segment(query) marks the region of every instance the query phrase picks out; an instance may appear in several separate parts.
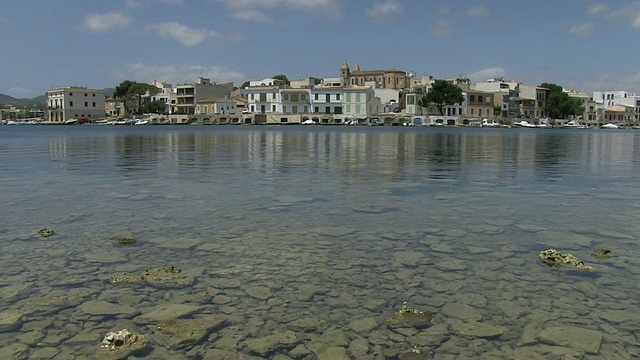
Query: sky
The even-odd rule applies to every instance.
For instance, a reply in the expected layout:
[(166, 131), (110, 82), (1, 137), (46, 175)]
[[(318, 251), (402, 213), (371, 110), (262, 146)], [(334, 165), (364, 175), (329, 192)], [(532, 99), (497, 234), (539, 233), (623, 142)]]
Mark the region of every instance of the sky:
[(313, 77), (337, 77), (344, 59), (352, 70), (357, 63), (362, 70), (394, 68), (439, 79), (463, 76), (477, 82), (496, 77), (537, 85), (545, 82), (580, 91), (624, 90), (640, 94), (640, 1), (611, 0), (604, 2), (584, 0), (486, 1), (440, 0), (115, 0), (103, 1), (71, 0), (2, 0), (0, 15), (0, 93), (19, 98), (36, 97), (55, 87), (82, 86), (99, 89), (114, 88), (124, 80), (149, 83), (157, 79), (174, 85), (193, 82), (199, 75), (220, 83), (231, 81), (238, 87), (244, 82), (284, 74), (291, 80)]

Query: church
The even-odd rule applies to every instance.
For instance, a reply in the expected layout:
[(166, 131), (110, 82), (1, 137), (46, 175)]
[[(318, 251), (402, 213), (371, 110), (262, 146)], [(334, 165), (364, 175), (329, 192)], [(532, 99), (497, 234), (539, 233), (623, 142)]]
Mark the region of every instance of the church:
[(358, 63), (351, 72), (346, 60), (345, 60), (340, 70), (340, 77), (342, 86), (364, 86), (366, 82), (376, 81), (380, 88), (401, 90), (410, 87), (410, 81), (406, 72), (393, 68), (382, 70), (360, 70)]

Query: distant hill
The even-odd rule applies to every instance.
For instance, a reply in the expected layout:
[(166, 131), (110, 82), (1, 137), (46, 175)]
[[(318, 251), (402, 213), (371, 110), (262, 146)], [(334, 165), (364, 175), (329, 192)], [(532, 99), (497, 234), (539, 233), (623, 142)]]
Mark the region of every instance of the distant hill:
[[(46, 105), (46, 95), (42, 95), (30, 99), (28, 98), (15, 98), (11, 96), (3, 94), (0, 94), (0, 104), (5, 105), (21, 106), (28, 105)], [(104, 88), (105, 95), (108, 97), (112, 95), (115, 91), (115, 88)]]
[(11, 96), (3, 94), (0, 94), (0, 104), (7, 105), (21, 106), (26, 105), (45, 105), (46, 100), (45, 94), (31, 99), (27, 98), (15, 98)]

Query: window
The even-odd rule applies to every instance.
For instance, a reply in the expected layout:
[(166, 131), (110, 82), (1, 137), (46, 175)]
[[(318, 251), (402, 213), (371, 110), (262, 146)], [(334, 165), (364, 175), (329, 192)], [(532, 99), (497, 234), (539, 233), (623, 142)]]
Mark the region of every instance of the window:
[(96, 103), (94, 101), (92, 104), (93, 107), (96, 107)]
[(475, 102), (475, 95), (470, 95), (470, 102)]
[(87, 94), (86, 92), (84, 95), (85, 97), (89, 95)]
[(92, 94), (93, 97), (95, 97), (95, 94)]
[(330, 107), (326, 106), (328, 107), (325, 107), (325, 114), (330, 114)]
[(276, 112), (276, 105), (272, 105), (272, 112)]
[(84, 105), (86, 107), (88, 107), (88, 102), (85, 102)]
[(480, 95), (478, 95), (478, 102), (481, 103), (483, 102), (483, 97)]
[(70, 107), (74, 106), (73, 105), (73, 101), (70, 101), (69, 104)]
[(319, 100), (319, 94), (315, 93), (317, 94), (314, 94), (314, 100)]
[(340, 100), (341, 96), (342, 95), (338, 93), (337, 95), (336, 93), (336, 100)]
[(299, 100), (299, 95), (297, 94), (292, 94), (291, 97), (291, 102), (298, 102)]
[(330, 102), (330, 94), (326, 94), (325, 97), (325, 102)]
[(296, 106), (292, 106), (292, 113), (297, 114), (298, 112), (298, 107)]
[(266, 95), (268, 94), (264, 93), (260, 93), (262, 94), (259, 94), (259, 101), (262, 102), (266, 102)]
[(73, 96), (73, 93), (69, 93), (69, 96)]
[(319, 112), (319, 107), (314, 107), (314, 112), (317, 113)]
[(287, 94), (283, 94), (283, 101), (288, 101), (289, 99), (289, 95)]
[(334, 112), (336, 114), (340, 114), (344, 113), (342, 111), (342, 107), (338, 106), (340, 107), (335, 107)]

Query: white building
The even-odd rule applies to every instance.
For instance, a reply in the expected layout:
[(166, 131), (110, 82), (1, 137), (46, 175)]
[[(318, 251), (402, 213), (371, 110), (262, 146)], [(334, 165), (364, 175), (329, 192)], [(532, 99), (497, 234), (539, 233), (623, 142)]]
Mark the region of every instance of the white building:
[(352, 86), (344, 88), (344, 98), (343, 102), (344, 106), (344, 114), (361, 119), (371, 115), (379, 114), (383, 110), (383, 106), (379, 98), (378, 99), (375, 95), (374, 89), (368, 86)]
[(277, 113), (282, 112), (280, 89), (278, 86), (260, 86), (258, 87), (249, 87), (240, 90), (241, 97), (247, 101), (247, 110), (252, 113)]
[(84, 87), (62, 87), (50, 90), (46, 94), (46, 103), (48, 118), (49, 122), (59, 123), (63, 123), (67, 120), (85, 118), (89, 120), (106, 117), (105, 104), (105, 95), (103, 90), (91, 89)]
[(618, 91), (599, 91), (593, 92), (593, 100), (599, 105), (606, 109), (616, 105), (622, 105), (629, 106), (633, 107), (633, 120), (636, 122), (640, 121), (640, 96), (635, 94), (631, 94), (623, 90)]

